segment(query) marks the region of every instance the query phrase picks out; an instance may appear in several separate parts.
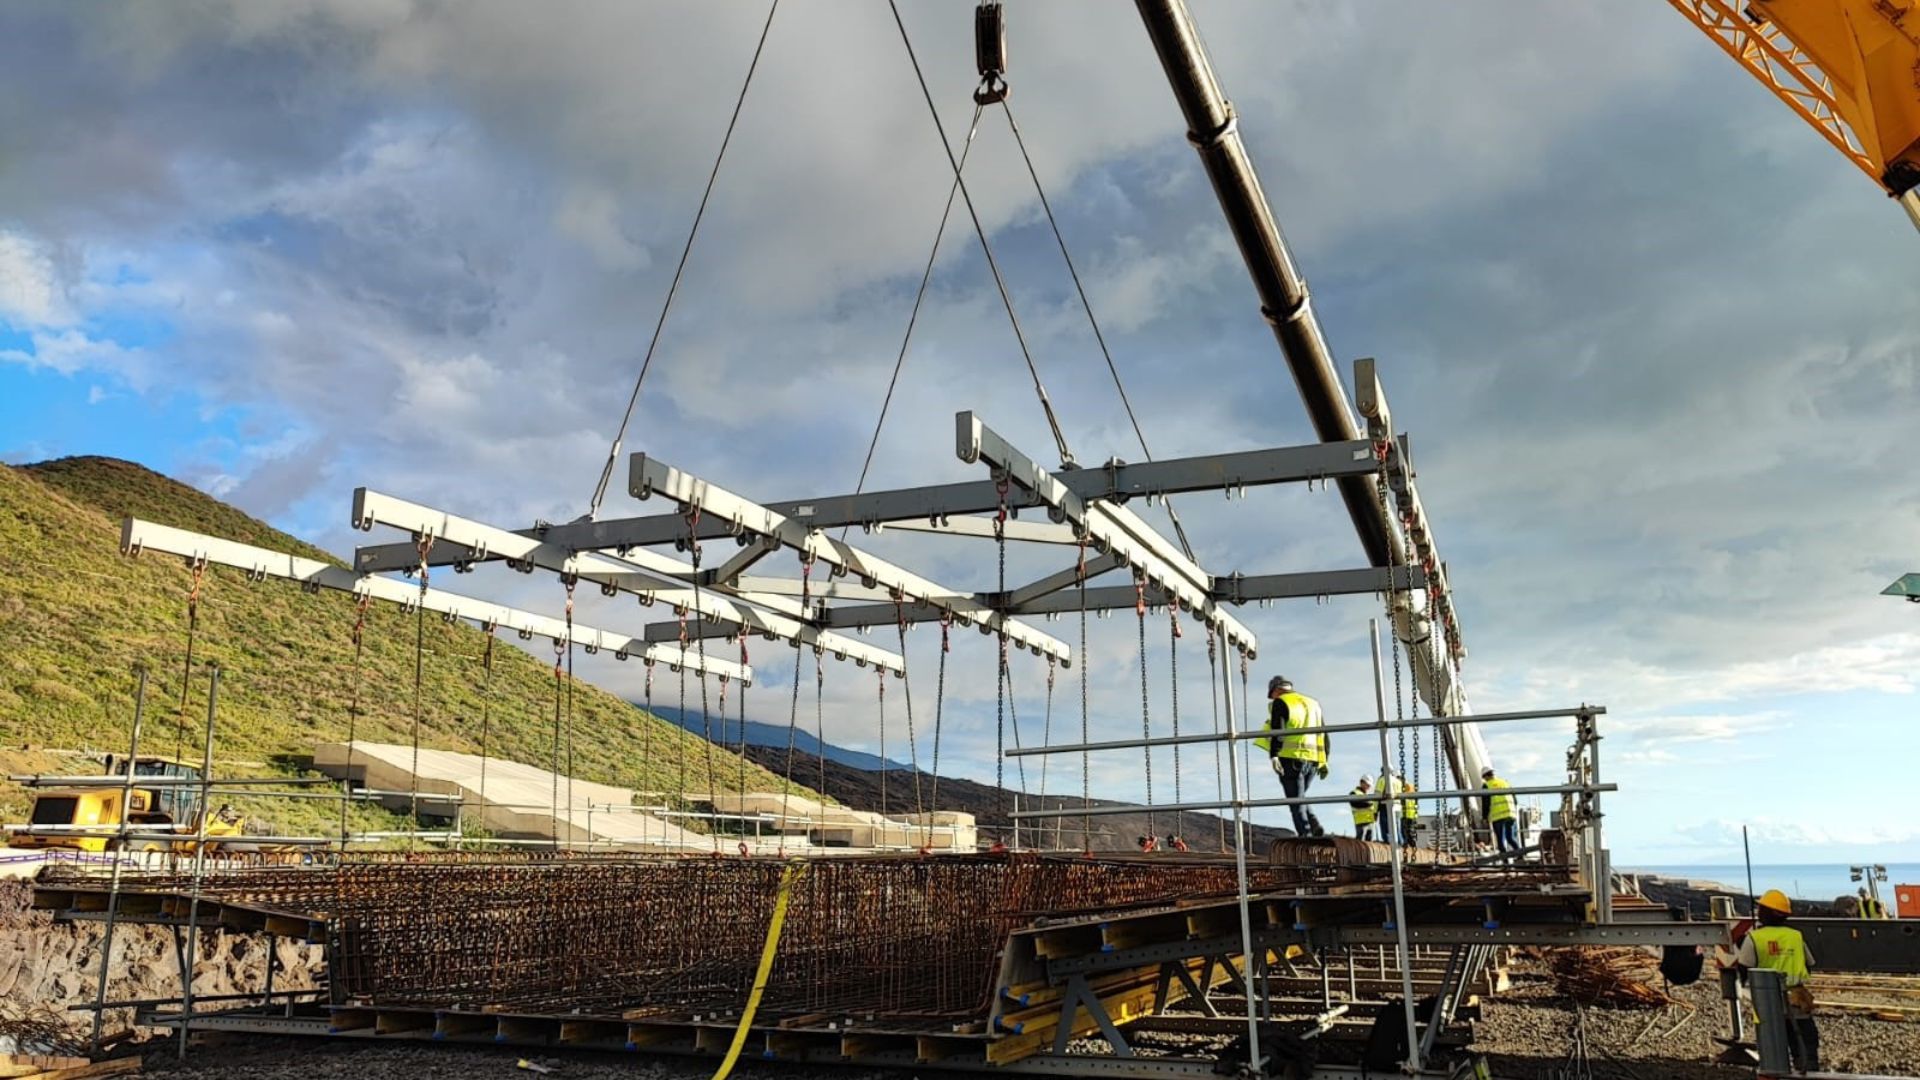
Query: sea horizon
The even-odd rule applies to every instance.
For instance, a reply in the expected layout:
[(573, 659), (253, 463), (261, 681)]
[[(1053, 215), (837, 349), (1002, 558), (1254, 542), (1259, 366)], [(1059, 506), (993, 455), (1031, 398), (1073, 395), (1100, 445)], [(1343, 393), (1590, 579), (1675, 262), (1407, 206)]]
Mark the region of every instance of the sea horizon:
[[(1797, 899), (1830, 901), (1842, 895), (1852, 894), (1866, 883), (1850, 880), (1849, 861), (1830, 863), (1808, 863), (1752, 864), (1753, 890), (1757, 892), (1778, 889)], [(1626, 873), (1643, 873), (1717, 883), (1727, 888), (1731, 895), (1747, 894), (1747, 867), (1743, 864), (1694, 864), (1688, 865), (1616, 862), (1615, 870)], [(1879, 862), (1887, 870), (1887, 881), (1880, 885), (1881, 896), (1891, 902), (1893, 886), (1900, 884), (1920, 885), (1920, 862)]]

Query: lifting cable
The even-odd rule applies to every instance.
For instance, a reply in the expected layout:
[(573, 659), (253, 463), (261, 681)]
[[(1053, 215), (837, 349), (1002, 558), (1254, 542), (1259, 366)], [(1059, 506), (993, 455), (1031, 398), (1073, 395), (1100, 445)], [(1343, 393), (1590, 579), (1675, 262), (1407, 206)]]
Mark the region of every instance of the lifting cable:
[(560, 751), (562, 738), (564, 689), (563, 684), (563, 658), (567, 647), (560, 641), (555, 639), (553, 675), (554, 698), (552, 738), (550, 752), (550, 812), (553, 828), (552, 845), (557, 851), (561, 843), (560, 787), (561, 768)]
[(826, 789), (826, 762), (824, 732), (824, 710), (823, 706), (824, 680), (823, 648), (816, 643), (814, 647), (815, 671), (815, 715), (816, 723), (815, 734), (818, 753), (816, 758), (818, 769), (818, 785), (815, 790), (824, 800)]
[(883, 819), (888, 815), (888, 772), (886, 752), (885, 668), (876, 664), (878, 711), (879, 746), (879, 813)]
[[(1045, 689), (1042, 747), (1051, 745), (1051, 730), (1053, 711), (1053, 701), (1056, 677), (1056, 660), (1050, 653), (1046, 658), (1047, 670)], [(1048, 768), (1052, 754), (1041, 755), (1039, 789), (1040, 809), (1045, 809), (1048, 783)]]
[[(574, 810), (574, 779), (575, 767), (573, 749), (574, 721), (574, 660), (575, 652), (573, 615), (575, 589), (578, 579), (570, 575), (564, 579), (566, 592), (565, 615), (567, 640), (566, 647), (565, 730), (566, 798), (570, 840), (572, 831), (571, 826)], [(589, 831), (588, 843), (591, 850), (593, 837)]]
[[(739, 737), (737, 771), (737, 791), (743, 798), (747, 789), (748, 745), (746, 725), (746, 698), (749, 681), (747, 674), (749, 666), (749, 655), (747, 645), (747, 636), (744, 626), (739, 636), (741, 677), (737, 697), (737, 717)], [(740, 806), (744, 812), (744, 801)]]
[[(1083, 533), (1078, 542), (1076, 577), (1079, 601), (1078, 608), (1079, 634), (1080, 730), (1080, 742), (1085, 747), (1090, 741), (1089, 679), (1087, 649), (1088, 636), (1087, 609), (1087, 573), (1086, 564), (1087, 538)], [(1086, 812), (1090, 809), (1090, 750), (1081, 750), (1082, 810), (1081, 827), (1083, 855), (1091, 856), (1091, 814)]]
[(479, 831), (485, 832), (485, 816), (487, 803), (488, 761), (490, 753), (490, 716), (493, 693), (493, 655), (497, 625), (488, 621), (482, 625), (487, 635), (483, 658), (483, 672), (481, 754), (479, 788)]
[(652, 725), (659, 721), (653, 710), (653, 694), (656, 660), (649, 656), (643, 659), (644, 677), (644, 709), (647, 714), (641, 725), (641, 750), (639, 766), (636, 771), (639, 779), (639, 792), (647, 793), (652, 781), (650, 771), (652, 765), (651, 742)]
[(983, 254), (1015, 336), (1063, 465), (1071, 465), (1074, 460), (1015, 312), (1011, 297), (955, 155), (947, 138), (933, 97), (899, 11), (897, 0), (889, 0), (889, 6), (931, 117), (937, 135), (972, 223)]
[[(1169, 676), (1170, 682), (1170, 706), (1172, 733), (1174, 802), (1177, 806), (1183, 803), (1182, 792), (1180, 729), (1178, 666), (1178, 648), (1182, 633), (1179, 621), (1179, 603), (1170, 599), (1167, 609), (1169, 614), (1170, 632)], [(1175, 810), (1172, 836), (1177, 840), (1181, 839), (1181, 825), (1184, 820), (1185, 810)], [(1168, 845), (1178, 849), (1178, 843)]]
[(782, 776), (783, 780), (781, 812), (780, 855), (785, 855), (785, 839), (790, 823), (790, 802), (792, 791), (792, 776), (795, 751), (800, 690), (801, 662), (801, 649), (795, 648), (795, 665), (792, 683), (792, 697), (785, 760)]
[[(1149, 682), (1147, 658), (1145, 580), (1143, 574), (1137, 574), (1135, 578), (1140, 672), (1142, 732), (1143, 740), (1151, 740), (1149, 696)], [(1153, 809), (1152, 760), (1152, 746), (1143, 744), (1144, 771), (1147, 814), (1147, 840), (1157, 839), (1156, 816)]]
[[(1210, 708), (1212, 712), (1212, 734), (1220, 736), (1220, 661), (1217, 636), (1210, 622), (1208, 626), (1207, 651), (1209, 666), (1210, 694)], [(1227, 788), (1224, 782), (1224, 771), (1222, 765), (1222, 741), (1216, 738), (1213, 744), (1216, 778), (1215, 801), (1225, 801)], [(1218, 848), (1221, 853), (1226, 853), (1226, 818), (1216, 812)]]
[[(1400, 592), (1392, 573), (1395, 568), (1390, 562), (1388, 587), (1385, 594), (1387, 608), (1386, 612), (1394, 682), (1395, 720), (1405, 720), (1405, 691), (1403, 681), (1400, 632)], [(1392, 451), (1391, 435), (1375, 444), (1375, 455), (1379, 466), (1375, 486), (1382, 519), (1390, 519), (1388, 461)], [(1409, 779), (1407, 745), (1407, 729), (1403, 726), (1397, 729), (1398, 775), (1386, 785), (1386, 794), (1392, 795), (1396, 786), (1404, 789)], [(1398, 835), (1392, 830), (1405, 828), (1403, 816), (1400, 822), (1388, 821), (1386, 831), (1390, 839)], [(1414, 762), (1417, 771), (1419, 759), (1418, 735), (1415, 731)], [(1404, 808), (1389, 805), (1390, 809), (1404, 816)]]
[(340, 835), (341, 847), (343, 855), (348, 837), (348, 808), (351, 797), (352, 771), (357, 749), (357, 725), (361, 710), (362, 687), (364, 680), (364, 630), (371, 599), (367, 593), (359, 593), (355, 602), (356, 615), (351, 635), (354, 649), (352, 688), (350, 698), (346, 765), (343, 775)]
[(424, 635), (425, 600), (429, 586), (429, 553), (434, 543), (434, 537), (429, 533), (415, 538), (419, 558), (418, 575), (420, 580), (419, 599), (416, 605), (416, 633), (413, 684), (413, 708), (411, 740), (410, 825), (408, 840), (409, 851), (415, 846), (420, 831), (419, 808), (419, 769), (420, 739), (423, 705)]
[[(978, 129), (983, 106), (976, 104), (956, 170), (955, 180), (950, 187), (935, 235), (911, 309), (887, 388), (863, 462), (855, 489), (855, 495), (863, 492), (883, 429), (924, 301), (960, 183), (959, 176), (964, 172)], [(842, 528), (843, 539), (847, 527)]]
[[(703, 751), (709, 799), (708, 804), (712, 816), (709, 820), (709, 831), (715, 854), (719, 852), (719, 812), (717, 804), (716, 771), (708, 685), (707, 655), (705, 647), (706, 636), (703, 631), (697, 638), (696, 646), (700, 662), (698, 677), (701, 698)], [(700, 508), (696, 505), (684, 514), (688, 528), (687, 549), (690, 562), (694, 609), (701, 607), (700, 571), (702, 556), (702, 546), (699, 541)], [(724, 702), (722, 702), (722, 719), (724, 727)]]
[(176, 721), (176, 741), (174, 757), (177, 762), (183, 758), (186, 723), (186, 713), (189, 697), (194, 650), (197, 637), (197, 613), (200, 595), (208, 564), (207, 560), (203, 557), (192, 560), (192, 580), (187, 599), (187, 633), (180, 702), (178, 707)]
[(939, 808), (940, 756), (947, 661), (951, 646), (950, 635), (953, 619), (951, 610), (944, 610), (939, 617), (940, 645), (937, 673), (933, 744), (931, 765), (932, 779), (930, 803), (936, 814)]
[[(921, 777), (918, 765), (917, 742), (912, 705), (906, 638), (908, 627), (902, 599), (895, 599), (897, 629), (902, 666), (900, 674), (909, 748), (909, 761), (913, 784), (915, 813), (921, 820), (923, 827), (923, 852), (931, 840), (930, 823), (923, 797)], [(886, 768), (883, 755), (883, 773)]]
[(738, 96), (733, 108), (695, 215), (624, 412), (598, 481), (586, 516), (588, 520), (594, 519), (604, 498), (645, 379), (681, 281), (745, 100), (766, 43), (779, 0), (772, 0)]
[[(1154, 460), (1142, 428), (1069, 251), (1060, 228), (1014, 116), (1003, 87), (998, 101), (1033, 184), (1035, 192), (1067, 269), (1092, 331), (1144, 457), (1149, 461)], [(1195, 554), (1170, 498), (1162, 495), (1161, 500), (1183, 552), (1192, 560)]]

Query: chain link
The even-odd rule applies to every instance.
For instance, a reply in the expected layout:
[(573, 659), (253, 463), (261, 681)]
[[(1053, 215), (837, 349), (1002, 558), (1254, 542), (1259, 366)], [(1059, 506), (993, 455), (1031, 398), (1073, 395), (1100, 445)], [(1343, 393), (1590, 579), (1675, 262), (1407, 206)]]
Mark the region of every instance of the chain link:
[[(1170, 684), (1170, 711), (1172, 735), (1177, 740), (1181, 735), (1178, 668), (1178, 648), (1182, 633), (1179, 621), (1179, 604), (1168, 603), (1170, 634), (1169, 676)], [(1182, 804), (1182, 769), (1180, 744), (1176, 741), (1173, 746), (1173, 766), (1174, 804)], [(1182, 812), (1176, 810), (1173, 836), (1178, 837), (1181, 832), (1179, 826)]]
[[(1080, 738), (1083, 745), (1090, 741), (1089, 677), (1087, 654), (1088, 631), (1087, 616), (1087, 584), (1086, 561), (1087, 540), (1084, 534), (1079, 538), (1077, 571), (1079, 639), (1078, 645), (1080, 704)], [(1090, 752), (1083, 750), (1080, 755), (1083, 811), (1090, 806)], [(1083, 812), (1081, 824), (1083, 855), (1091, 855), (1091, 815)]]
[[(1147, 653), (1145, 583), (1144, 575), (1135, 577), (1141, 695), (1142, 739), (1151, 739), (1151, 733)], [(1147, 809), (1147, 839), (1154, 842), (1157, 838), (1157, 822), (1153, 807), (1154, 802), (1152, 766), (1153, 756), (1151, 746), (1143, 746), (1145, 792)]]

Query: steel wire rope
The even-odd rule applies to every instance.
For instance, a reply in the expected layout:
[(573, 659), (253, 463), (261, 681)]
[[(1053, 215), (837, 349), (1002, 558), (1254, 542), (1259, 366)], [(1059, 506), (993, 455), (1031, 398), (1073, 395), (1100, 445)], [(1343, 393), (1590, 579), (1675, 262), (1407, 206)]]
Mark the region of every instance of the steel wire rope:
[(973, 225), (987, 264), (1018, 344), (1063, 465), (1071, 464), (1074, 460), (1059, 422), (1040, 376), (988, 237), (964, 180), (959, 163), (950, 146), (934, 99), (899, 11), (897, 0), (889, 0), (889, 6), (933, 123), (937, 136)]
[(772, 0), (739, 93), (734, 104), (721, 142), (645, 353), (628, 402), (597, 483), (586, 518), (594, 519), (603, 500), (643, 385), (680, 284), (751, 84), (766, 43), (779, 0)]
[[(958, 161), (955, 179), (950, 187), (935, 235), (912, 306), (896, 359), (855, 488), (855, 495), (863, 492), (877, 448), (877, 444), (890, 408), (930, 282), (960, 184), (959, 176), (965, 169), (978, 129), (983, 106), (976, 104), (963, 149)], [(849, 527), (842, 526), (843, 540)]]
[[(1019, 127), (1012, 113), (1008, 96), (1001, 95), (999, 102), (1023, 161), (1031, 179), (1038, 199), (1069, 274), (1092, 332), (1144, 457), (1152, 462), (1153, 456), (1114, 359), (1094, 312), (1087, 294)], [(1170, 497), (1163, 496), (1161, 500), (1182, 550), (1190, 560), (1194, 557), (1194, 551)]]

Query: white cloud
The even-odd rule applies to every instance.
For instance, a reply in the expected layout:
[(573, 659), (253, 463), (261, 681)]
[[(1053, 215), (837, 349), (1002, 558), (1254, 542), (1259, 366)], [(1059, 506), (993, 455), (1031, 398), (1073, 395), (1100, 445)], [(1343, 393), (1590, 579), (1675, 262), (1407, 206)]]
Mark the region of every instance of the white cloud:
[(0, 230), (0, 318), (24, 327), (64, 326), (71, 318), (52, 256), (44, 245), (18, 232)]

